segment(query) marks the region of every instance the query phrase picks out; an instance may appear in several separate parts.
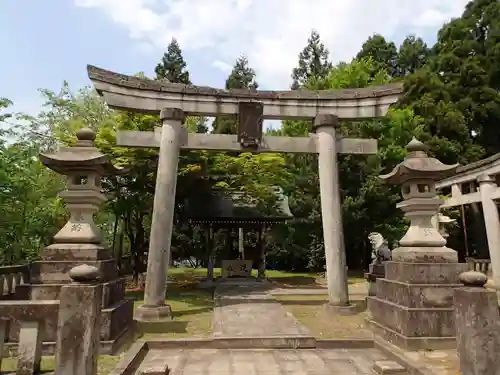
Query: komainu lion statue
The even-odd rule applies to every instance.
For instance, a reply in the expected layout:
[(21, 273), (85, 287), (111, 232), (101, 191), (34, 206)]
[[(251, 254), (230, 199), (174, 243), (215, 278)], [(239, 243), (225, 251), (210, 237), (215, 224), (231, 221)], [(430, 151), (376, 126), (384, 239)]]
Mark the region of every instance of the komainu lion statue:
[(376, 232), (373, 232), (368, 235), (368, 238), (372, 246), (372, 264), (382, 264), (382, 262), (391, 260), (391, 251), (389, 248), (388, 243), (380, 233)]

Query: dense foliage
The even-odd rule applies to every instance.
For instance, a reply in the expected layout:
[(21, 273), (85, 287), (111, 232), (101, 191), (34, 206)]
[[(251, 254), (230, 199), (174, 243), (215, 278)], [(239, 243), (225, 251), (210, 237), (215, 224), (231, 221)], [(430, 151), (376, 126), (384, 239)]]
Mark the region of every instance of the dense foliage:
[[(296, 89), (320, 89), (357, 88), (403, 80), (406, 94), (384, 119), (342, 124), (341, 131), (344, 136), (375, 138), (379, 141), (379, 154), (368, 156), (341, 156), (340, 183), (342, 189), (346, 253), (350, 268), (366, 268), (370, 251), (367, 234), (379, 230), (391, 243), (401, 237), (406, 224), (395, 205), (400, 198), (398, 189), (382, 185), (376, 176), (387, 171), (404, 158), (406, 144), (414, 135), (430, 146), (430, 152), (446, 163), (468, 163), (500, 151), (500, 132), (495, 128), (500, 122), (500, 2), (493, 0), (474, 0), (468, 4), (462, 16), (440, 28), (435, 46), (427, 46), (421, 38), (411, 34), (399, 46), (380, 35), (369, 36), (354, 60), (333, 65), (318, 33), (313, 30), (292, 74), (291, 88)], [(129, 168), (128, 175), (105, 179), (103, 187), (112, 196), (97, 219), (117, 256), (127, 253), (133, 254), (139, 272), (147, 251), (158, 151), (115, 147), (117, 129), (153, 130), (159, 121), (157, 117), (109, 110), (98, 95), (88, 88), (72, 92), (66, 83), (59, 93), (41, 90), (45, 101), (44, 110), (33, 118), (9, 112), (10, 100), (0, 98), (0, 210), (0, 263), (9, 264), (35, 259), (66, 220), (66, 212), (57, 194), (63, 187), (63, 178), (43, 167), (37, 159), (38, 152), (54, 150), (61, 144), (74, 142), (75, 131), (83, 126), (93, 128), (98, 135), (96, 142), (101, 151), (112, 156), (117, 164)], [(290, 270), (323, 269), (324, 259), (316, 155), (232, 154), (201, 151), (181, 153), (176, 201), (176, 221), (173, 239), (174, 257), (184, 259), (192, 256), (205, 263), (207, 255), (204, 227), (189, 225), (179, 216), (190, 197), (202, 195), (214, 187), (229, 187), (247, 191), (254, 195), (263, 207), (273, 206), (276, 198), (269, 191), (269, 186), (280, 186), (289, 197), (290, 206), (295, 218), (287, 225), (277, 225), (265, 233), (268, 261), (273, 267)], [(155, 70), (156, 78), (178, 83), (192, 83), (178, 42), (174, 38)], [(226, 82), (226, 89), (257, 89), (257, 77), (245, 56), (238, 58)], [(271, 135), (306, 136), (311, 125), (305, 121), (284, 121), (281, 129), (268, 131)], [(235, 116), (220, 116), (211, 126), (213, 133), (235, 134), (237, 124)], [(207, 118), (188, 117), (185, 125), (189, 132), (209, 132)], [(484, 250), (480, 230), (469, 232), (469, 249)], [(482, 226), (477, 207), (471, 206), (466, 218), (478, 228)], [(465, 246), (460, 228), (453, 232), (454, 247), (462, 251)], [(222, 252), (224, 237), (221, 232), (216, 236), (215, 247)], [(247, 247), (255, 246), (255, 237), (247, 236)]]

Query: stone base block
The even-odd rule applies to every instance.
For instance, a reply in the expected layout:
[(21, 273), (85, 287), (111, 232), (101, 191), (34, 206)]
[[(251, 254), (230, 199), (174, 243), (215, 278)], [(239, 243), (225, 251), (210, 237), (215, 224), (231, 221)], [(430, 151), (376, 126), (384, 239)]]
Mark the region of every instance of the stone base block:
[(411, 308), (399, 305), (389, 301), (381, 299), (378, 297), (367, 297), (368, 306), (372, 316), (372, 319), (380, 325), (396, 332), (406, 337), (418, 338), (433, 337), (455, 338), (454, 313), (454, 308)]
[[(458, 263), (458, 256), (456, 251), (445, 246), (432, 247), (422, 246), (414, 246), (408, 247), (402, 246), (393, 250), (391, 255), (393, 261), (397, 262), (416, 263), (428, 263), (432, 262), (437, 263)], [(403, 241), (403, 238), (400, 243)]]
[(413, 263), (389, 261), (385, 263), (385, 279), (412, 284), (442, 284), (447, 285), (460, 284), (458, 278), (459, 274), (468, 270), (467, 264), (463, 263)]
[(69, 272), (73, 267), (83, 264), (84, 263), (98, 268), (101, 274), (101, 281), (110, 281), (118, 278), (118, 268), (114, 259), (107, 259), (109, 260), (89, 261), (41, 261), (33, 264), (31, 270), (31, 282), (35, 284), (49, 284), (70, 283)]
[(136, 310), (134, 318), (138, 323), (147, 322), (145, 323), (155, 322), (159, 322), (159, 323), (171, 320), (172, 318), (172, 311), (170, 306), (168, 305), (154, 306), (150, 306), (140, 305)]
[(412, 284), (386, 279), (377, 279), (376, 284), (377, 298), (407, 307), (414, 308), (453, 308), (453, 288), (461, 286), (458, 284)]
[(456, 337), (409, 337), (401, 334), (387, 327), (381, 325), (373, 320), (368, 319), (367, 323), (370, 327), (376, 340), (380, 340), (380, 339), (405, 350), (411, 351), (426, 350), (441, 350), (456, 349)]
[(108, 249), (96, 244), (53, 244), (43, 249), (41, 256), (42, 261), (80, 261), (78, 262), (92, 261), (107, 260), (112, 259), (112, 252)]
[(345, 316), (358, 314), (366, 309), (366, 306), (362, 304), (356, 304), (350, 303), (347, 305), (336, 305), (329, 303), (327, 303), (323, 305), (328, 314)]
[[(16, 295), (17, 299), (44, 300), (58, 300), (61, 287), (66, 284), (20, 284), (16, 289)], [(125, 297), (125, 279), (122, 278), (103, 283), (103, 291), (102, 308), (106, 308), (124, 299)]]
[[(117, 355), (121, 350), (132, 342), (136, 341), (140, 336), (134, 325), (124, 328), (120, 334), (112, 340), (106, 341), (100, 341), (100, 354), (107, 355)], [(8, 342), (5, 343), (3, 356), (4, 358), (17, 356), (18, 342)], [(42, 343), (42, 356), (51, 356), (55, 355), (56, 342), (46, 341)]]
[(376, 296), (378, 290), (376, 281), (369, 281), (368, 284), (368, 296)]
[[(123, 300), (110, 307), (101, 310), (101, 322), (100, 337), (102, 341), (114, 341), (125, 330), (134, 325), (133, 316), (133, 302), (129, 300)], [(43, 312), (46, 317), (44, 319), (44, 326), (42, 332), (42, 342), (55, 342), (56, 338), (58, 315), (58, 306), (48, 308)], [(20, 325), (18, 319), (13, 315), (12, 319), (9, 323), (8, 327), (8, 342), (18, 342), (19, 338), (19, 329)]]
[(119, 336), (125, 327), (129, 327), (133, 322), (133, 307), (134, 309), (133, 301), (125, 299), (108, 308), (103, 309), (101, 313), (100, 328), (100, 339), (103, 341), (109, 341)]

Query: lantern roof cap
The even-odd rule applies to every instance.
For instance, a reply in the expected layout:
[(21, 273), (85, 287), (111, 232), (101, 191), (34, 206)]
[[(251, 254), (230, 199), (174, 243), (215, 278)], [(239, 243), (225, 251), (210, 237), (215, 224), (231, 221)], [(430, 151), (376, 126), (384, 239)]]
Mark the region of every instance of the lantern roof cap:
[(81, 172), (85, 172), (94, 171), (103, 175), (111, 175), (122, 174), (126, 171), (123, 168), (115, 167), (111, 162), (110, 156), (102, 153), (93, 145), (96, 138), (95, 132), (91, 129), (83, 127), (76, 134), (77, 139), (74, 146), (66, 147), (61, 147), (57, 152), (49, 153), (40, 153), (39, 158), (44, 165), (55, 172), (65, 175), (72, 175)]
[(441, 162), (437, 159), (427, 155), (427, 146), (423, 143), (414, 137), (406, 146), (408, 153), (404, 160), (393, 168), (391, 172), (387, 174), (379, 176), (381, 180), (387, 183), (397, 185), (405, 182), (409, 180), (421, 179), (437, 181), (455, 174), (459, 164), (448, 165)]

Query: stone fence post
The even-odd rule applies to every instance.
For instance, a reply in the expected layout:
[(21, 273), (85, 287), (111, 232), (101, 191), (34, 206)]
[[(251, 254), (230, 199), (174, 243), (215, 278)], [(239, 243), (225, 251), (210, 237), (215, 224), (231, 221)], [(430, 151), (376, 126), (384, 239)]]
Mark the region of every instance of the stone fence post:
[(102, 293), (102, 284), (99, 284), (100, 274), (98, 268), (88, 265), (79, 265), (70, 270), (69, 275), (74, 283), (63, 286), (60, 293), (60, 305), (57, 330), (56, 355), (56, 375), (96, 375), (100, 341), (100, 320)]
[(500, 317), (497, 296), (495, 291), (489, 290), (484, 287), (488, 279), (482, 272), (469, 271), (460, 274), (459, 278), (465, 287), (456, 288), (453, 293), (455, 312), (455, 320), (457, 343), (457, 349), (460, 365), (460, 373), (468, 375), (500, 375), (500, 330)]

